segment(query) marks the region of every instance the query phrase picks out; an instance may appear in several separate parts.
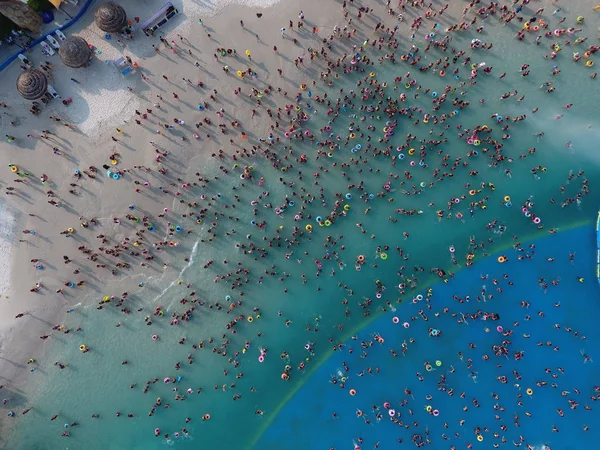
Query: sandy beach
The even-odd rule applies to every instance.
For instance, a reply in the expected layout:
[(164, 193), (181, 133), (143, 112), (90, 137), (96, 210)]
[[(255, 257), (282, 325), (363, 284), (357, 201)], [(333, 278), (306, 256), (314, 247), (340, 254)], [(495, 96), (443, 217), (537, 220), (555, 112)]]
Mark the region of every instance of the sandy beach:
[[(352, 55), (360, 42), (385, 36), (374, 27), (381, 22), (386, 28), (398, 25), (405, 38), (411, 33), (410, 25), (417, 16), (434, 11), (427, 29), (437, 16), (444, 27), (459, 21), (468, 2), (407, 7), (400, 22), (397, 1), (387, 4), (394, 9), (390, 15), (384, 2), (348, 2), (352, 23), (345, 19), (341, 1), (283, 0), (279, 3), (217, 4), (201, 1), (173, 2), (180, 13), (151, 38), (136, 29), (135, 17), (144, 20), (165, 2), (151, 0), (122, 4), (133, 23), (133, 41), (114, 34), (110, 40), (94, 25), (93, 9), (68, 31), (97, 48), (90, 67), (75, 70), (62, 65), (58, 56), (46, 57), (36, 47), (27, 55), (36, 67), (48, 60), (51, 64), (51, 83), (62, 97), (42, 106), (39, 116), (29, 113), (30, 105), (15, 90), (15, 81), (21, 71), (17, 62), (3, 72), (3, 107), (0, 122), (5, 135), (16, 138), (0, 143), (0, 165), (3, 169), (0, 235), (0, 249), (4, 256), (0, 297), (0, 376), (3, 393), (19, 410), (37, 406), (26, 389), (32, 369), (27, 360), (42, 361), (61, 325), (69, 313), (95, 314), (101, 301), (117, 303), (124, 292), (157, 297), (177, 281), (200, 250), (203, 259), (219, 259), (219, 248), (191, 248), (198, 235), (192, 228), (174, 229), (180, 215), (197, 215), (196, 200), (210, 180), (202, 178), (204, 166), (225, 154), (223, 165), (229, 168), (237, 157), (241, 166), (254, 155), (252, 146), (267, 145), (269, 133), (279, 133), (274, 125), (278, 107), (295, 104), (298, 91), (326, 83), (320, 75), (338, 58)], [(111, 61), (122, 56), (130, 57), (138, 67), (134, 73), (122, 77)], [(529, 4), (529, 10), (556, 8), (557, 1)], [(154, 280), (152, 291), (144, 292), (147, 279)], [(375, 9), (357, 17), (358, 7)], [(25, 176), (10, 173), (13, 165)], [(147, 230), (135, 228), (141, 220)], [(284, 116), (281, 129), (290, 125)], [(234, 239), (222, 233), (226, 243)], [(330, 47), (324, 45), (332, 35)]]
[[(168, 43), (175, 42), (176, 54), (155, 38), (147, 38), (138, 29), (134, 39), (121, 46), (114, 38), (108, 42), (93, 22), (93, 13), (88, 13), (71, 31), (101, 50), (86, 69), (71, 69), (62, 65), (58, 56), (44, 57), (38, 48), (33, 50), (30, 58), (37, 66), (47, 60), (53, 64), (51, 83), (63, 98), (74, 100), (67, 108), (57, 99), (44, 107), (39, 117), (29, 114), (29, 103), (21, 99), (13, 84), (21, 70), (16, 62), (4, 72), (7, 109), (3, 109), (2, 128), (17, 139), (13, 143), (1, 142), (1, 161), (6, 170), (3, 187), (14, 186), (13, 194), (4, 198), (5, 227), (14, 229), (14, 244), (3, 243), (13, 263), (5, 266), (11, 281), (3, 283), (0, 332), (1, 348), (0, 375), (6, 396), (26, 402), (27, 393), (21, 390), (26, 380), (27, 360), (41, 358), (49, 342), (39, 338), (52, 333), (51, 326), (61, 323), (67, 311), (79, 303), (82, 296), (93, 291), (99, 300), (107, 293), (106, 284), (118, 282), (120, 291), (132, 292), (139, 282), (133, 274), (145, 269), (133, 266), (125, 277), (112, 277), (109, 269), (100, 270), (77, 247), (97, 248), (100, 233), (116, 244), (130, 235), (112, 220), (123, 215), (130, 204), (157, 217), (164, 208), (178, 207), (172, 196), (153, 188), (151, 194), (137, 194), (133, 182), (142, 179), (156, 186), (200, 169), (204, 161), (220, 150), (232, 155), (244, 142), (240, 133), (247, 132), (249, 144), (268, 133), (271, 120), (264, 112), (253, 115), (247, 99), (252, 87), (261, 90), (271, 85), (289, 93), (290, 101), (300, 85), (318, 77), (319, 65), (307, 63), (298, 70), (292, 60), (308, 55), (307, 46), (319, 46), (318, 37), (327, 35), (340, 20), (340, 4), (334, 3), (324, 10), (318, 2), (286, 1), (268, 8), (188, 2), (178, 5), (180, 12), (175, 21), (159, 31)], [(203, 102), (211, 103), (212, 115), (222, 107), (228, 121), (237, 120), (241, 125), (224, 136), (212, 129), (196, 141), (194, 124), (204, 116), (196, 107)], [(172, 160), (194, 162), (163, 178), (157, 172), (156, 153), (151, 141)], [(121, 56), (129, 56), (140, 65), (136, 73), (123, 77), (109, 61)], [(129, 17), (144, 17), (164, 3), (146, 0), (137, 6), (124, 5)], [(105, 177), (102, 165), (110, 164), (110, 156), (116, 154), (119, 169), (127, 175), (116, 181)], [(290, 21), (297, 22), (301, 10), (306, 14), (305, 29), (300, 33), (290, 30), (283, 40), (279, 29)], [(156, 135), (157, 123), (171, 123), (175, 117), (186, 122), (175, 133)], [(11, 181), (9, 164), (13, 164), (32, 176)], [(220, 47), (235, 49), (237, 56), (217, 59), (213, 56)], [(94, 179), (84, 174), (79, 180), (73, 172), (91, 167), (99, 169)], [(260, 77), (240, 79), (235, 72), (248, 69), (255, 70)], [(63, 285), (68, 280), (85, 281), (85, 286), (72, 290)], [(136, 110), (148, 115), (141, 126), (136, 125)], [(246, 46), (254, 57), (250, 62), (245, 54)], [(97, 219), (97, 225), (81, 226), (92, 219)], [(37, 283), (42, 286), (37, 292), (29, 292)], [(319, 35), (311, 33), (312, 26), (319, 27)], [(302, 45), (293, 44), (294, 36), (303, 41)], [(172, 261), (174, 273), (181, 262)], [(60, 233), (70, 228), (76, 231), (65, 235)], [(59, 206), (49, 205), (48, 200), (58, 201)], [(47, 139), (40, 139), (45, 130), (49, 131)], [(240, 87), (243, 93), (236, 96), (233, 92)], [(42, 174), (49, 178), (44, 184), (40, 180)], [(229, 74), (224, 74), (223, 65), (229, 66)], [(68, 256), (71, 263), (65, 264), (64, 256)], [(150, 173), (136, 167), (150, 168)], [(160, 47), (159, 55), (152, 46)]]

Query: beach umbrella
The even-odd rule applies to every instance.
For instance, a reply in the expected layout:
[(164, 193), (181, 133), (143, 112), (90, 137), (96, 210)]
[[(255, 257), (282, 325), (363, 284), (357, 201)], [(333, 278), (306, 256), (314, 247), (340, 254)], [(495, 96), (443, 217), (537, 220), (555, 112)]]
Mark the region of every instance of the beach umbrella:
[(107, 2), (98, 7), (95, 13), (95, 23), (101, 30), (108, 33), (119, 32), (127, 25), (127, 19), (125, 10), (119, 5), (111, 2)]
[(92, 53), (86, 40), (77, 36), (70, 36), (60, 44), (59, 54), (62, 61), (67, 67), (78, 68), (85, 66), (89, 61), (92, 55)]
[(41, 70), (35, 69), (22, 72), (17, 79), (17, 90), (26, 100), (35, 100), (41, 98), (47, 91), (48, 83), (45, 75)]

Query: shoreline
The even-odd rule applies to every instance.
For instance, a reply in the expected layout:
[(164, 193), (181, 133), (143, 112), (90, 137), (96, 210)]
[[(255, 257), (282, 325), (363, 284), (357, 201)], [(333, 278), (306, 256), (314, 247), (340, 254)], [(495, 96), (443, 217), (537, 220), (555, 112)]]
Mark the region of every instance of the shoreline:
[(4, 259), (0, 268), (0, 295), (3, 300), (11, 294), (10, 289), (10, 281), (12, 277), (13, 255), (15, 245), (10, 243), (15, 239), (17, 227), (16, 218), (12, 211), (7, 207), (6, 202), (0, 206), (0, 254), (2, 254)]
[[(161, 270), (158, 263), (148, 271), (132, 267), (123, 280), (85, 266), (89, 264), (77, 250), (78, 246), (99, 244), (92, 240), (99, 232), (110, 236), (112, 244), (121, 243), (133, 232), (124, 225), (115, 225), (113, 217), (122, 217), (133, 200), (138, 210), (155, 217), (166, 206), (178, 215), (181, 211), (175, 198), (166, 200), (157, 184), (168, 181), (136, 167), (154, 167), (155, 154), (148, 142), (155, 118), (145, 127), (136, 128), (134, 110), (152, 106), (158, 94), (165, 98), (162, 108), (168, 108), (168, 114), (154, 110), (160, 121), (171, 121), (174, 114), (181, 118), (181, 105), (170, 98), (171, 91), (183, 92), (180, 97), (184, 107), (207, 100), (213, 87), (229, 98), (236, 87), (264, 89), (269, 83), (289, 89), (292, 96), (300, 83), (315, 79), (319, 66), (315, 65), (303, 72), (293, 72), (292, 58), (306, 51), (281, 40), (278, 24), (292, 18), (291, 9), (304, 9), (308, 18), (317, 17), (324, 22), (319, 36), (329, 34), (334, 25), (342, 24), (338, 1), (323, 12), (317, 2), (302, 3), (298, 1), (284, 0), (259, 10), (270, 16), (257, 20), (254, 9), (234, 4), (223, 6), (200, 27), (184, 8), (180, 24), (162, 31), (171, 39), (182, 33), (184, 39), (194, 39), (214, 25), (216, 35), (193, 47), (194, 57), (181, 61), (174, 59), (165, 48), (160, 56), (149, 45), (161, 42), (141, 35), (124, 48), (102, 38), (88, 17), (75, 27), (87, 27), (77, 32), (103, 51), (91, 68), (78, 71), (62, 67), (54, 56), (56, 88), (66, 97), (72, 95), (75, 104), (66, 109), (55, 103), (44, 110), (43, 117), (32, 118), (18, 111), (19, 148), (1, 143), (10, 153), (2, 157), (4, 164), (13, 163), (38, 177), (42, 172), (49, 175), (49, 185), (43, 185), (33, 178), (28, 181), (19, 200), (23, 206), (22, 218), (15, 226), (15, 236), (21, 228), (34, 230), (37, 235), (27, 238), (32, 242), (14, 246), (13, 282), (9, 301), (2, 303), (2, 315), (9, 318), (26, 311), (25, 318), (8, 320), (0, 332), (0, 336), (10, 335), (8, 342), (2, 342), (1, 376), (8, 379), (27, 369), (26, 359), (37, 355), (50, 341), (39, 342), (39, 336), (52, 325), (62, 323), (68, 308), (85, 298), (96, 300), (121, 290), (137, 294), (136, 285), (142, 276), (174, 279), (158, 296), (168, 291), (191, 264), (182, 265), (181, 251), (167, 254), (163, 259), (171, 271)], [(234, 149), (223, 141), (206, 138), (197, 143), (189, 138), (194, 130), (189, 125), (201, 117), (195, 113), (179, 134), (156, 137), (160, 147), (179, 159), (197, 162), (210, 161), (210, 153), (224, 147), (228, 153)], [(78, 195), (69, 196), (65, 182), (73, 176), (73, 172), (92, 164), (99, 167), (117, 153), (118, 168), (125, 171), (124, 180), (116, 181), (103, 177), (102, 168), (96, 180), (76, 180)], [(102, 62), (121, 54), (130, 55), (140, 63), (142, 73), (154, 75), (154, 81), (145, 84), (138, 76), (123, 78)], [(252, 142), (269, 133), (269, 117), (251, 117), (249, 105), (236, 105), (229, 101)], [(52, 144), (25, 138), (25, 130), (33, 121), (41, 130), (28, 130), (37, 135), (43, 129), (57, 130), (60, 126), (47, 117), (56, 114), (75, 125), (76, 131), (62, 129)], [(222, 62), (211, 60), (212, 49), (218, 46), (237, 48), (238, 57), (226, 60), (234, 73), (219, 79)], [(240, 80), (235, 77), (235, 69), (254, 66), (266, 68), (258, 80)], [(86, 279), (85, 294), (66, 289), (64, 297), (55, 293), (65, 282)], [(29, 380), (28, 376), (9, 381), (15, 400), (28, 394), (20, 390)], [(44, 203), (44, 191), (55, 190), (64, 206), (55, 209)], [(260, 53), (258, 61), (247, 63), (238, 44), (241, 35), (253, 54)], [(148, 182), (151, 187), (142, 195), (134, 197), (131, 179)], [(181, 75), (205, 82), (207, 89), (201, 89), (179, 81)], [(174, 175), (186, 180), (192, 167), (173, 168)], [(21, 294), (33, 286), (37, 280), (43, 284), (42, 294)], [(31, 259), (39, 259), (47, 267), (42, 272), (32, 268)], [(100, 225), (84, 229), (79, 224), (97, 217)], [(53, 144), (63, 148), (64, 159), (52, 154)], [(13, 79), (19, 67), (13, 66), (6, 70), (7, 79)], [(276, 67), (283, 67), (286, 78), (282, 80), (273, 73)], [(200, 72), (190, 66), (195, 58), (202, 61)], [(159, 224), (166, 229), (174, 216), (169, 215)], [(73, 235), (60, 236), (60, 230), (75, 228)], [(81, 80), (82, 87), (68, 82), (71, 75)], [(268, 43), (277, 43), (280, 52), (270, 52)], [(168, 83), (156, 84), (161, 74), (169, 77)], [(63, 264), (63, 254), (74, 260), (76, 264)], [(223, 103), (231, 120), (231, 105)], [(239, 17), (244, 17), (245, 27), (238, 26)], [(82, 269), (79, 275), (72, 275), (76, 266)], [(228, 28), (232, 30), (230, 37), (221, 34)], [(187, 142), (178, 141), (181, 135), (188, 136)], [(4, 431), (7, 422), (3, 417), (0, 423)], [(342, 52), (350, 47), (339, 42)], [(463, 6), (455, 5), (451, 16)], [(255, 39), (255, 30), (265, 35)], [(125, 86), (130, 86), (134, 93), (128, 93)], [(30, 194), (42, 197), (33, 201)], [(122, 134), (112, 130), (123, 128)], [(110, 143), (110, 136), (119, 140)], [(26, 213), (37, 214), (30, 219)], [(95, 306), (91, 301), (85, 307)], [(43, 152), (49, 156), (38, 157)]]
[[(140, 61), (142, 74), (149, 67), (164, 67), (163, 57), (152, 52), (151, 44), (161, 43), (155, 38), (148, 38), (138, 31), (134, 41), (123, 48), (101, 38), (91, 14), (87, 14), (70, 28), (68, 33), (81, 36), (102, 51), (88, 69), (71, 69), (62, 65), (57, 55), (44, 58), (35, 47), (27, 56), (37, 65), (48, 58), (55, 66), (52, 84), (63, 98), (73, 97), (73, 105), (66, 108), (56, 101), (45, 108), (44, 118), (28, 116), (25, 112), (26, 104), (11, 86), (6, 101), (9, 105), (21, 105), (9, 112), (25, 118), (15, 122), (17, 130), (28, 128), (36, 136), (44, 129), (61, 132), (47, 144), (29, 139), (22, 130), (19, 136), (18, 152), (49, 152), (49, 162), (60, 164), (60, 177), (68, 177), (74, 162), (81, 160), (97, 164), (101, 155), (86, 155), (90, 139), (94, 143), (91, 148), (98, 148), (115, 133), (107, 132), (110, 128), (121, 127), (135, 117), (134, 109), (141, 108), (141, 101), (153, 101), (146, 95), (157, 88), (155, 83), (145, 84), (137, 74), (124, 79), (112, 67), (101, 64), (106, 60), (129, 54)], [(59, 231), (72, 226), (78, 233), (77, 217), (106, 217), (105, 221), (117, 211), (123, 211), (128, 202), (117, 201), (113, 194), (101, 195), (104, 199), (97, 211), (92, 211), (79, 201), (80, 206), (78, 214), (57, 215), (56, 211), (45, 209), (44, 214), (36, 214), (40, 207), (31, 205), (22, 212), (20, 220), (14, 224), (15, 229), (30, 229), (36, 232), (30, 242), (13, 246), (12, 275), (8, 297), (0, 306), (2, 314), (6, 319), (1, 325), (2, 355), (0, 362), (0, 376), (4, 381), (5, 396), (12, 398), (12, 406), (32, 406), (24, 401), (29, 392), (22, 390), (32, 383), (29, 375), (21, 376), (29, 367), (25, 364), (28, 358), (36, 359), (50, 343), (46, 341), (40, 346), (39, 336), (44, 334), (52, 325), (62, 323), (70, 307), (81, 302), (81, 294), (73, 297), (67, 289), (66, 296), (51, 293), (61, 285), (56, 280), (73, 278), (68, 271), (59, 266), (62, 251), (71, 258), (74, 250), (60, 240)], [(214, 12), (190, 3), (181, 13), (180, 23), (159, 31), (173, 37), (181, 33), (190, 40), (202, 29), (190, 15), (202, 10), (205, 23), (208, 19), (222, 30), (227, 22), (234, 24), (236, 15), (254, 15), (256, 6), (242, 6), (238, 3), (222, 4)], [(15, 164), (36, 175), (47, 173), (50, 178), (48, 186), (54, 190), (59, 187), (50, 168), (31, 160), (24, 164), (23, 157), (15, 153), (14, 145), (2, 143), (11, 153), (1, 157), (5, 164)], [(257, 9), (266, 15), (268, 10), (275, 15), (270, 18), (265, 17), (259, 22), (255, 16), (256, 25), (277, 22), (288, 6), (300, 3), (292, 0), (279, 0)], [(151, 165), (152, 155), (131, 154), (132, 147), (123, 151), (114, 144), (105, 150), (105, 155), (119, 150), (130, 167)], [(78, 128), (61, 139), (65, 132), (48, 117), (58, 115)], [(19, 71), (18, 64), (14, 63), (3, 72), (10, 86)], [(2, 436), (18, 422), (0, 417)], [(37, 281), (41, 282), (44, 294), (22, 294)], [(146, 211), (157, 210), (157, 204), (142, 198), (137, 204)], [(57, 144), (64, 152), (67, 159), (56, 159), (49, 147)], [(269, 118), (251, 122), (254, 130), (264, 132)], [(208, 54), (201, 50), (202, 61), (215, 69), (221, 65), (212, 63)], [(131, 142), (148, 142), (139, 132), (128, 137)], [(34, 271), (30, 259), (37, 259), (45, 266), (44, 270)], [(41, 193), (45, 187), (33, 180), (25, 184)], [(125, 291), (135, 291), (137, 283), (119, 282)], [(233, 91), (233, 87), (237, 80), (229, 78), (221, 88)], [(73, 76), (84, 82), (83, 90), (67, 80)], [(105, 276), (96, 279), (96, 284), (103, 285), (110, 279)], [(135, 8), (124, 4), (127, 14), (136, 15)], [(70, 142), (73, 138), (82, 143), (79, 149)], [(144, 272), (139, 270), (127, 277), (135, 278)], [(129, 93), (125, 87), (131, 83), (135, 93)], [(91, 299), (97, 294), (87, 291), (84, 296)], [(123, 105), (117, 113), (112, 109), (112, 105)], [(132, 175), (142, 175), (143, 171), (133, 170)], [(200, 157), (209, 161), (209, 151)], [(172, 273), (173, 280), (168, 286), (175, 285), (177, 279)], [(19, 313), (25, 313), (25, 317), (14, 319)], [(149, 1), (158, 7), (161, 1)], [(110, 229), (115, 232), (114, 226), (102, 224)], [(244, 64), (243, 59), (237, 59), (237, 64)], [(311, 6), (307, 4), (304, 9), (308, 11)], [(247, 86), (255, 83), (243, 82)], [(27, 217), (28, 212), (36, 215)], [(103, 193), (107, 186), (101, 186)], [(194, 151), (193, 158), (199, 157)]]

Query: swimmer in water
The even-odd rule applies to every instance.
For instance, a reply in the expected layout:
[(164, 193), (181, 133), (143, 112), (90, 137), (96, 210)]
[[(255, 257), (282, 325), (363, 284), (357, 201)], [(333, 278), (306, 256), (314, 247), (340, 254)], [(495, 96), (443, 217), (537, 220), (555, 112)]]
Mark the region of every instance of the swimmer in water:
[(584, 360), (584, 364), (588, 362), (593, 362), (593, 360), (586, 354), (584, 349), (582, 349), (581, 351), (580, 349), (580, 354), (583, 356)]

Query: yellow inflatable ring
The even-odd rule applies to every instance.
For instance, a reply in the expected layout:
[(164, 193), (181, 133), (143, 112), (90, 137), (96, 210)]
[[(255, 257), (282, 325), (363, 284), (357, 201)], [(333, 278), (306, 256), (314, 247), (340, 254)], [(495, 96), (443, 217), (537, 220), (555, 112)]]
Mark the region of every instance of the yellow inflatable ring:
[(306, 230), (310, 232), (311, 230), (312, 232), (313, 227), (311, 226), (313, 225), (307, 224), (305, 228)]
[(14, 173), (18, 172), (18, 170), (19, 170), (17, 166), (13, 165), (10, 168), (11, 172)]
[(586, 67), (592, 67), (594, 64), (594, 62), (590, 60), (589, 60), (585, 63)]
[(247, 320), (250, 324), (251, 323), (253, 322), (253, 318), (252, 316), (248, 316)]
[(115, 159), (112, 159), (111, 162), (112, 165), (115, 165), (119, 162)]
[(415, 150), (416, 149), (412, 148), (408, 150), (408, 154), (412, 156), (413, 155), (415, 154)]
[(509, 196), (505, 196), (504, 199), (505, 202), (509, 202), (511, 201), (511, 197)]
[(530, 388), (529, 387), (526, 391), (527, 395), (531, 396), (533, 394), (533, 390)]
[(374, 76), (375, 78), (375, 72), (371, 72), (369, 75), (369, 77), (373, 78)]
[(345, 211), (349, 211), (351, 208), (349, 204), (345, 204), (347, 205), (344, 205), (344, 209)]
[(86, 345), (83, 344), (79, 346), (80, 351), (85, 351), (87, 349)]
[(66, 230), (70, 233), (73, 233), (74, 231), (74, 229), (73, 228), (69, 228)]
[(477, 435), (477, 440), (480, 442), (482, 442), (484, 439), (482, 435)]

